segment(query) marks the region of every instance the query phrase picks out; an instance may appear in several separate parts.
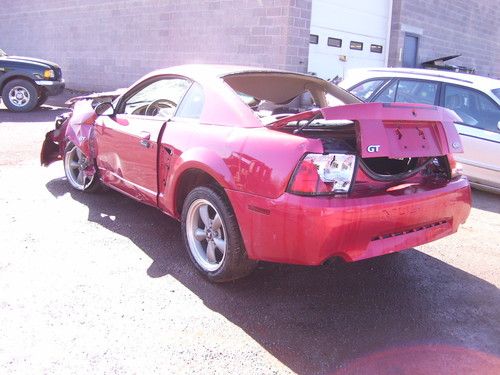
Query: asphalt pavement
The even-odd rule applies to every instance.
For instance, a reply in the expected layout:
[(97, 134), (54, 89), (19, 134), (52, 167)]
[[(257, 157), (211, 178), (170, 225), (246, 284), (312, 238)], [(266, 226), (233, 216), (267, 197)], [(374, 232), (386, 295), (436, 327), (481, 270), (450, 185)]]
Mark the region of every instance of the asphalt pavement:
[(50, 99), (47, 105), (31, 113), (16, 114), (0, 109), (0, 374), (290, 374), (499, 374), (500, 368), (500, 196), (478, 191), (473, 192), (474, 206), (470, 218), (457, 234), (414, 249), (357, 263), (310, 267), (262, 263), (250, 277), (224, 285), (209, 284), (195, 271), (182, 244), (179, 224), (153, 208), (143, 205), (112, 191), (96, 194), (84, 194), (71, 189), (65, 180), (61, 161), (46, 168), (40, 167), (39, 154), (45, 132), (52, 129), (54, 116), (66, 110), (60, 107), (73, 93), (65, 92), (65, 96)]

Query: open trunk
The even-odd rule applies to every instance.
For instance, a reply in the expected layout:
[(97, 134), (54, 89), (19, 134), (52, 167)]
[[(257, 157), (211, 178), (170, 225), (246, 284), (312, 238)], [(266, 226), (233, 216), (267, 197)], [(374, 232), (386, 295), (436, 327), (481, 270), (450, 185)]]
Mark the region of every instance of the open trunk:
[(270, 128), (295, 134), (299, 136), (321, 140), (325, 154), (352, 154), (357, 156), (363, 176), (357, 175), (355, 180), (372, 180), (384, 182), (395, 182), (409, 179), (416, 175), (438, 177), (451, 176), (452, 172), (448, 156), (457, 152), (463, 152), (461, 143), (454, 124), (457, 119), (452, 112), (439, 107), (423, 105), (369, 103), (325, 108), (285, 117), (267, 126)]

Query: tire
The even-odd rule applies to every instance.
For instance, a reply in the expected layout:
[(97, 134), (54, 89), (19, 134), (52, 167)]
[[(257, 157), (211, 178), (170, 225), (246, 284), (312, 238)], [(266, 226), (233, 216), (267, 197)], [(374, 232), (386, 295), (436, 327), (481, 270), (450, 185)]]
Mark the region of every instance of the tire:
[(91, 177), (85, 174), (85, 169), (92, 164), (95, 168), (94, 160), (90, 160), (81, 152), (79, 148), (69, 141), (65, 149), (63, 160), (64, 166), (64, 170), (68, 183), (76, 190), (87, 192), (95, 192), (99, 190), (99, 185), (100, 185), (98, 176), (96, 171)]
[(226, 282), (247, 276), (255, 269), (257, 262), (248, 258), (234, 213), (225, 196), (218, 190), (210, 187), (197, 187), (190, 192), (184, 201), (181, 220), (181, 225), (184, 243), (191, 260), (197, 269), (212, 282)]
[(47, 101), (48, 97), (48, 96), (45, 90), (42, 90), (39, 95), (38, 97), (38, 101), (37, 102), (36, 107), (38, 107), (42, 105)]
[(5, 106), (10, 110), (16, 112), (28, 112), (32, 110), (36, 107), (38, 100), (38, 93), (34, 84), (27, 80), (23, 79), (16, 79), (7, 83), (2, 90), (2, 99)]

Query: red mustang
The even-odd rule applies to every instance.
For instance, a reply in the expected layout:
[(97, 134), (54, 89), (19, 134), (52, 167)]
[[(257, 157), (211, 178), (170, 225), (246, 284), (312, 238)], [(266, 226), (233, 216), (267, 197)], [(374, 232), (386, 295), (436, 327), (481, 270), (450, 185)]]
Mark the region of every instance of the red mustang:
[(429, 242), (456, 232), (469, 215), (471, 198), (469, 186), (451, 154), (463, 151), (454, 123), (458, 119), (454, 113), (439, 107), (414, 104), (362, 104), (353, 96), (332, 84), (316, 77), (294, 73), (245, 67), (187, 65), (152, 72), (124, 91), (77, 98), (73, 103), (73, 112), (56, 119), (56, 129), (48, 133), (42, 149), (41, 160), (43, 166), (62, 159), (67, 180), (75, 189), (91, 192), (103, 184), (152, 206), (181, 221), (185, 245), (196, 268), (213, 281), (226, 281), (245, 276), (253, 270), (258, 260), (311, 265), (318, 265), (333, 257), (354, 261), (398, 251)]

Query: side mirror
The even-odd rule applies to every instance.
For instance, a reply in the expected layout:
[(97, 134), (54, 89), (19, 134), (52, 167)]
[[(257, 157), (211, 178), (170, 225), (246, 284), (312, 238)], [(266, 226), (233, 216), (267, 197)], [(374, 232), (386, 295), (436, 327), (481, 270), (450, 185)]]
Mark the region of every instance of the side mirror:
[(103, 115), (107, 115), (109, 116), (114, 114), (115, 110), (112, 103), (110, 102), (102, 102), (97, 105), (94, 110), (96, 114), (100, 116)]

